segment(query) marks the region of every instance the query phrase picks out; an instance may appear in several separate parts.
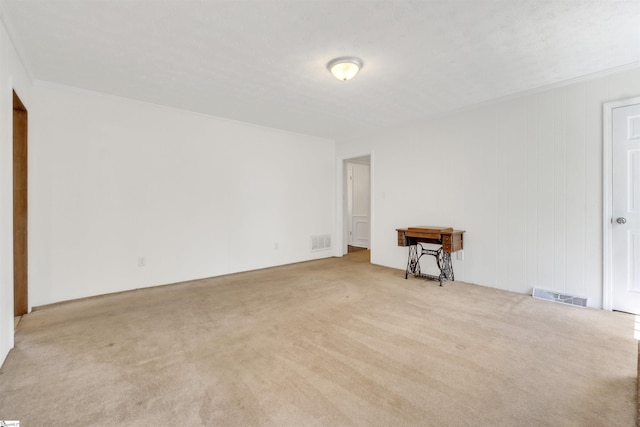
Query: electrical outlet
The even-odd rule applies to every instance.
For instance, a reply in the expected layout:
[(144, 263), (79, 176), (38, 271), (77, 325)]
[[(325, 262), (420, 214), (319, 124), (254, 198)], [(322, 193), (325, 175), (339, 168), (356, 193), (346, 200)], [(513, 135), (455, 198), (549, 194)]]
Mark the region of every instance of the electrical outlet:
[(464, 251), (462, 250), (460, 250), (456, 252), (456, 259), (460, 261), (463, 261), (464, 259)]
[(139, 256), (138, 259), (138, 266), (140, 267), (144, 267), (146, 264), (146, 260), (144, 256)]

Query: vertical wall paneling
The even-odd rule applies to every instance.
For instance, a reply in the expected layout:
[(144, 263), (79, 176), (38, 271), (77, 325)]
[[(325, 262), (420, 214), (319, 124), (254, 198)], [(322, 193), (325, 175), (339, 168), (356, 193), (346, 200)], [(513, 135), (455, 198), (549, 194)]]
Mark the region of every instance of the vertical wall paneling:
[(566, 150), (568, 154), (566, 158), (566, 220), (565, 224), (566, 236), (566, 247), (571, 249), (566, 251), (565, 286), (566, 291), (573, 294), (586, 295), (584, 271), (586, 241), (584, 232), (585, 226), (585, 214), (586, 210), (585, 197), (585, 126), (584, 118), (585, 102), (585, 84), (578, 84), (568, 88), (565, 108), (566, 126)]
[(539, 169), (538, 160), (539, 123), (540, 119), (537, 106), (540, 101), (538, 96), (534, 96), (526, 99), (526, 108), (525, 115), (527, 119), (525, 131), (526, 175), (526, 187), (523, 193), (526, 205), (525, 219), (526, 241), (525, 254), (524, 252), (525, 260), (526, 288), (528, 289), (536, 286), (538, 282), (538, 253), (537, 249), (538, 245), (538, 212), (537, 208), (538, 182), (537, 178)]
[[(602, 208), (602, 108), (604, 102), (640, 95), (640, 67), (475, 108), (364, 137), (336, 142), (337, 155), (357, 150), (378, 152), (374, 179), (388, 197), (375, 205), (374, 215), (380, 219), (371, 230), (377, 241), (372, 250), (372, 262), (403, 269), (407, 252), (395, 245), (393, 231), (396, 227), (435, 221), (465, 229), (465, 260), (455, 262), (454, 267), (463, 266), (464, 281), (526, 293), (537, 287), (586, 295), (591, 307), (601, 307), (603, 287)], [(423, 161), (441, 156), (456, 160), (456, 175), (438, 182), (438, 189), (425, 184), (419, 193), (407, 190), (412, 182), (424, 182), (428, 176), (440, 176), (449, 172), (440, 165)]]
[(506, 116), (501, 119), (495, 116), (490, 118), (497, 123), (502, 122), (502, 126), (498, 126), (495, 139), (496, 143), (495, 150), (495, 169), (498, 173), (498, 177), (495, 188), (495, 192), (497, 211), (495, 227), (495, 231), (497, 244), (495, 248), (495, 254), (494, 259), (496, 276), (496, 287), (503, 289), (507, 289), (505, 257), (506, 251), (507, 225), (509, 206), (508, 180), (509, 168), (509, 163), (508, 130), (513, 124), (513, 117), (510, 111)]
[[(474, 140), (474, 145), (492, 136), (490, 146), (492, 150), (488, 151), (489, 157), (485, 162), (486, 170), (474, 169), (467, 179), (472, 180), (474, 176), (485, 175), (484, 185), (479, 194), (483, 196), (480, 200), (476, 199), (472, 206), (482, 202), (487, 203), (494, 208), (487, 210), (483, 210), (471, 227), (466, 227), (466, 219), (462, 219), (462, 224), (471, 231), (470, 235), (476, 234), (476, 239), (472, 238), (473, 244), (477, 245), (483, 241), (487, 243), (482, 249), (483, 256), (476, 267), (484, 266), (485, 280), (494, 287), (501, 288), (503, 279), (499, 257), (501, 244), (504, 240), (504, 229), (500, 229), (500, 224), (504, 222), (504, 201), (502, 189), (504, 174), (503, 164), (505, 157), (501, 142), (502, 134), (502, 122), (495, 117), (500, 113), (490, 108), (488, 111), (468, 117), (468, 121), (481, 121), (477, 125), (480, 130)], [(441, 215), (445, 217), (442, 223), (448, 224), (446, 210), (441, 208)], [(493, 236), (488, 243), (487, 236)], [(460, 121), (465, 122), (464, 117), (460, 117)], [(442, 140), (449, 140), (443, 136)], [(451, 125), (456, 126), (457, 122)]]
[(554, 199), (554, 215), (553, 226), (554, 256), (553, 265), (554, 273), (552, 289), (565, 291), (566, 249), (565, 243), (566, 239), (566, 173), (566, 87), (557, 91), (554, 104), (554, 136), (553, 140), (554, 148), (554, 181), (553, 185)]
[(554, 219), (555, 208), (554, 185), (556, 159), (554, 149), (554, 137), (555, 133), (554, 124), (554, 100), (553, 93), (546, 93), (541, 96), (539, 101), (538, 146), (538, 190), (537, 199), (538, 221), (538, 258), (537, 273), (538, 279), (537, 286), (547, 289), (553, 289), (555, 285), (554, 280), (554, 264), (556, 260), (555, 247), (555, 238), (556, 234)]
[(506, 187), (504, 193), (506, 201), (506, 218), (504, 226), (505, 238), (501, 258), (505, 275), (504, 288), (508, 290), (518, 290), (526, 287), (526, 193), (527, 180), (526, 169), (527, 164), (526, 153), (527, 137), (524, 133), (529, 119), (526, 114), (526, 103), (514, 103), (510, 116), (510, 124), (506, 126), (507, 134), (507, 141), (506, 149), (507, 155), (504, 182)]
[[(586, 82), (585, 103), (585, 212), (585, 226), (584, 230), (585, 246), (585, 295), (589, 296), (590, 304), (596, 307), (601, 307), (603, 294), (602, 281), (603, 274), (602, 217), (602, 192), (603, 154), (602, 137), (603, 133), (602, 116), (602, 103), (607, 101), (607, 88), (609, 79), (599, 79)], [(593, 238), (596, 234), (597, 239)]]

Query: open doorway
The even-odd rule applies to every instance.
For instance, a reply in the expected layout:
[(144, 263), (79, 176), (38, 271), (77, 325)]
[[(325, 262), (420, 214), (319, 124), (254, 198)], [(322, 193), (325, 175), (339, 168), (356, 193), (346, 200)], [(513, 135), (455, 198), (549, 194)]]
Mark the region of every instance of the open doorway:
[(14, 90), (13, 95), (13, 226), (14, 270), (14, 317), (21, 316), (28, 312), (28, 274), (27, 221), (27, 187), (27, 152), (28, 113), (23, 103)]
[(368, 155), (344, 160), (344, 168), (343, 172), (344, 180), (344, 215), (343, 219), (344, 229), (344, 253), (371, 248), (370, 232), (371, 214), (371, 202), (370, 157)]

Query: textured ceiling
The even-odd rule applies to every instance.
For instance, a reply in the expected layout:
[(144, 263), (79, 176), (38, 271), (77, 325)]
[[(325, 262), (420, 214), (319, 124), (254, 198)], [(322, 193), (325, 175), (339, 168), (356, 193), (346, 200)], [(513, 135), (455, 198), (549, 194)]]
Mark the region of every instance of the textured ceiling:
[[(640, 1), (529, 1), (457, 1), (277, 0), (241, 1), (135, 0), (121, 1), (55, 0), (2, 0), (0, 4), (5, 22), (32, 78), (321, 137), (340, 138), (369, 132), (602, 71), (640, 63)], [(365, 65), (356, 79), (344, 83), (333, 78), (325, 66), (332, 58), (353, 54), (363, 59)]]

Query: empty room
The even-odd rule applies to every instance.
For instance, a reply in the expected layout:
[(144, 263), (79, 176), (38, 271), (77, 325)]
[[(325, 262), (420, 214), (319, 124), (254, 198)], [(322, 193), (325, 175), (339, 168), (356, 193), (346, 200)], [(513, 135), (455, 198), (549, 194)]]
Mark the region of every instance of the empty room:
[(635, 426), (638, 422), (640, 301), (640, 3), (636, 0), (467, 1), (341, 0), (0, 0), (0, 426), (141, 426)]

